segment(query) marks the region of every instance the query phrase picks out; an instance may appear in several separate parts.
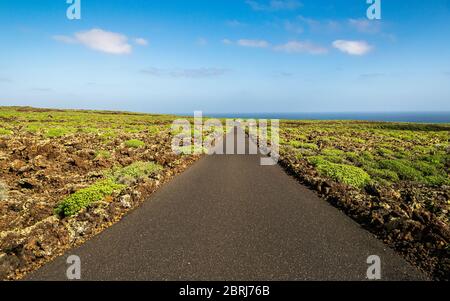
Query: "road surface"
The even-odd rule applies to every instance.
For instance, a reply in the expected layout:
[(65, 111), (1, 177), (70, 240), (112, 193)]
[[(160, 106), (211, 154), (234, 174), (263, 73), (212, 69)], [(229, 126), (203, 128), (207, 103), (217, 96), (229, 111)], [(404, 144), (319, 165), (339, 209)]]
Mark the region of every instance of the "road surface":
[(278, 166), (260, 166), (260, 155), (214, 155), (205, 157), (157, 191), (140, 207), (126, 216), (118, 223), (78, 248), (72, 250), (28, 276), (28, 280), (66, 280), (67, 257), (72, 254), (81, 257), (81, 280), (365, 280), (368, 266), (366, 261), (369, 255), (378, 255), (381, 259), (381, 280), (410, 280), (427, 279), (424, 275), (351, 219), (290, 177)]

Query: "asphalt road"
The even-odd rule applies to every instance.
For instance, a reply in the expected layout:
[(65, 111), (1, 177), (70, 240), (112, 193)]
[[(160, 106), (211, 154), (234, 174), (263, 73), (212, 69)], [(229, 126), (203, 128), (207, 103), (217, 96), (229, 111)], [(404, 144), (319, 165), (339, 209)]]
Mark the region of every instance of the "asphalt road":
[(368, 255), (378, 255), (381, 259), (381, 280), (410, 280), (427, 279), (424, 275), (352, 220), (289, 176), (278, 166), (260, 166), (260, 155), (212, 155), (202, 159), (151, 196), (141, 207), (129, 214), (120, 222), (78, 248), (72, 250), (30, 275), (28, 280), (66, 280), (66, 258), (70, 255), (78, 255), (81, 260), (81, 280), (365, 280), (368, 266), (366, 262)]

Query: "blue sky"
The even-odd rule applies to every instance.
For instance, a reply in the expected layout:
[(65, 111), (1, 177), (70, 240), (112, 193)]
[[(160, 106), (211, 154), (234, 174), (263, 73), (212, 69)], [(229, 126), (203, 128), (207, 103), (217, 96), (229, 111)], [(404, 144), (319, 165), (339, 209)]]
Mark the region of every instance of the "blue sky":
[(157, 0), (81, 0), (81, 20), (67, 20), (65, 0), (0, 0), (0, 105), (29, 105), (42, 107), (113, 109), (148, 112), (187, 113), (196, 110), (213, 113), (230, 112), (316, 112), (361, 111), (450, 111), (450, 0), (382, 0), (382, 20), (372, 22), (366, 18), (367, 0)]

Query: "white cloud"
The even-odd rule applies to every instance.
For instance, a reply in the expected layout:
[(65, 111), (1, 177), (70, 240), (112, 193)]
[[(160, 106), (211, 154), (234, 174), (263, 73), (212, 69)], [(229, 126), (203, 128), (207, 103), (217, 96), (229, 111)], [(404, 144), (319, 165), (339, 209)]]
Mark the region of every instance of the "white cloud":
[(147, 40), (143, 38), (137, 38), (133, 40), (135, 41), (134, 42), (138, 45), (143, 46), (147, 46), (149, 44)]
[(320, 54), (324, 54), (328, 52), (326, 48), (316, 45), (310, 42), (294, 41), (290, 41), (282, 45), (279, 45), (273, 48), (277, 51), (282, 51), (288, 53), (299, 53)]
[(252, 0), (247, 0), (246, 2), (253, 10), (258, 11), (270, 11), (291, 10), (295, 10), (301, 7), (302, 5), (303, 4), (298, 1), (294, 0), (272, 0), (268, 2), (262, 3), (258, 1)]
[(267, 41), (263, 40), (253, 40), (245, 39), (241, 39), (237, 41), (237, 44), (244, 47), (261, 48), (266, 48), (270, 46), (270, 45)]
[(94, 50), (111, 54), (128, 54), (132, 52), (132, 46), (128, 42), (128, 38), (123, 34), (105, 31), (101, 29), (90, 29), (92, 30), (81, 32), (75, 33), (74, 37), (65, 36), (57, 35), (52, 38), (58, 41), (69, 44), (73, 44), (78, 43), (83, 45), (89, 48)]
[(132, 46), (126, 41), (128, 40), (126, 36), (118, 33), (110, 32), (99, 29), (94, 29), (84, 32), (80, 32), (75, 34), (76, 39), (82, 44), (94, 50), (112, 54), (127, 54), (132, 52)]
[(364, 41), (357, 41), (341, 40), (337, 40), (332, 43), (333, 47), (341, 51), (350, 55), (357, 55), (359, 56), (364, 55), (371, 51), (373, 47), (366, 42)]

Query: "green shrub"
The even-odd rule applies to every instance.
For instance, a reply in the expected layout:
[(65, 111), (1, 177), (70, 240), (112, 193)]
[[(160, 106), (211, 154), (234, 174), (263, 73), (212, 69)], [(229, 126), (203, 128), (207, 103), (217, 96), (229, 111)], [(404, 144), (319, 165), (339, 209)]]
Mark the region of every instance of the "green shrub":
[(145, 143), (143, 141), (136, 139), (132, 139), (124, 142), (125, 146), (132, 148), (140, 148), (145, 146)]
[(108, 159), (111, 157), (111, 153), (109, 151), (103, 150), (101, 150), (96, 152), (96, 157), (94, 158), (99, 159), (101, 158)]
[(446, 159), (446, 156), (443, 154), (434, 154), (432, 155), (424, 156), (423, 159), (424, 160), (431, 163), (435, 165), (440, 165), (444, 163)]
[(359, 138), (351, 138), (351, 141), (358, 144), (365, 144), (366, 142), (366, 140)]
[(114, 169), (111, 173), (112, 177), (119, 183), (125, 179), (129, 179), (138, 180), (147, 177), (155, 175), (164, 168), (163, 167), (153, 162), (145, 162), (140, 161), (132, 163), (131, 165), (122, 168)]
[(27, 132), (32, 133), (37, 133), (40, 129), (40, 127), (38, 125), (34, 124), (29, 124), (25, 129)]
[(118, 192), (125, 188), (125, 185), (115, 183), (113, 179), (108, 179), (104, 180), (101, 180), (86, 188), (80, 190), (74, 193), (66, 198), (61, 202), (58, 205), (55, 209), (56, 214), (62, 217), (72, 216), (93, 203), (103, 200), (107, 196), (114, 194), (112, 193)]
[(360, 168), (354, 166), (343, 164), (339, 164), (327, 162), (315, 165), (319, 173), (328, 177), (338, 182), (351, 186), (361, 188), (367, 185), (371, 181), (370, 175)]
[(376, 178), (387, 180), (391, 182), (395, 182), (399, 181), (399, 177), (396, 172), (386, 169), (380, 169), (370, 168), (366, 170), (369, 174), (371, 177)]
[(345, 158), (350, 161), (356, 163), (358, 158), (358, 154), (354, 152), (346, 152), (345, 154)]
[(379, 167), (379, 165), (375, 159), (376, 158), (362, 154), (358, 155), (360, 156), (354, 157), (349, 161), (353, 161), (352, 162), (359, 167), (363, 168), (364, 170), (373, 169), (378, 169)]
[(305, 141), (309, 139), (304, 135), (300, 134), (296, 134), (295, 137), (297, 140), (300, 140)]
[(100, 134), (101, 139), (106, 140), (110, 140), (117, 137), (118, 136), (117, 132), (116, 132), (113, 130), (108, 130)]
[(450, 185), (450, 178), (442, 175), (436, 175), (434, 176), (426, 176), (424, 180), (426, 184), (433, 186)]
[(299, 148), (302, 143), (303, 142), (297, 141), (289, 141), (289, 145), (290, 145), (296, 148)]
[(279, 140), (279, 145), (284, 145), (288, 144), (285, 139), (284, 139), (280, 137)]
[(429, 176), (436, 175), (439, 173), (435, 166), (434, 166), (431, 164), (424, 161), (417, 161), (413, 163), (414, 168), (415, 168), (420, 171), (426, 176)]
[(329, 148), (325, 149), (324, 148), (321, 152), (322, 155), (327, 156), (345, 156), (345, 152), (339, 149)]
[(379, 155), (385, 157), (390, 158), (395, 156), (395, 152), (389, 149), (385, 148), (379, 148), (377, 151)]
[(314, 151), (310, 149), (295, 149), (295, 152), (298, 153), (299, 153), (306, 157), (313, 156), (315, 155), (315, 151)]
[(79, 129), (79, 132), (86, 133), (98, 133), (99, 131), (99, 129), (98, 128), (90, 127), (83, 127)]
[(67, 129), (59, 128), (52, 128), (47, 130), (45, 136), (48, 138), (56, 138), (65, 136), (68, 132), (68, 130)]
[(344, 163), (345, 159), (346, 156), (344, 151), (337, 149), (324, 149), (321, 153), (327, 161), (340, 164), (343, 163)]
[(133, 133), (131, 134), (135, 133), (139, 133), (141, 131), (137, 128), (126, 128), (125, 127), (124, 132), (129, 133)]
[(297, 148), (309, 149), (313, 150), (317, 150), (318, 148), (318, 146), (316, 144), (312, 143), (306, 143), (298, 141), (290, 141), (289, 144), (294, 147)]
[(419, 181), (422, 180), (422, 176), (421, 172), (410, 166), (406, 160), (396, 159), (394, 160), (382, 160), (379, 162), (380, 166), (384, 169), (387, 169), (395, 172), (399, 175), (400, 179), (405, 180)]
[(308, 159), (307, 159), (309, 163), (315, 166), (322, 164), (324, 164), (331, 163), (327, 161), (324, 156), (310, 156), (312, 157), (308, 157)]
[(7, 129), (1, 128), (0, 129), (0, 135), (9, 135), (13, 134), (13, 131)]
[(341, 164), (345, 163), (345, 159), (343, 157), (339, 156), (325, 156), (325, 159), (330, 162), (335, 163)]
[(375, 157), (371, 152), (367, 151), (363, 151), (362, 153), (361, 151), (360, 158), (361, 158), (365, 160), (366, 160), (370, 161), (375, 159)]
[(162, 130), (157, 126), (150, 126), (147, 131), (150, 134), (157, 134)]

